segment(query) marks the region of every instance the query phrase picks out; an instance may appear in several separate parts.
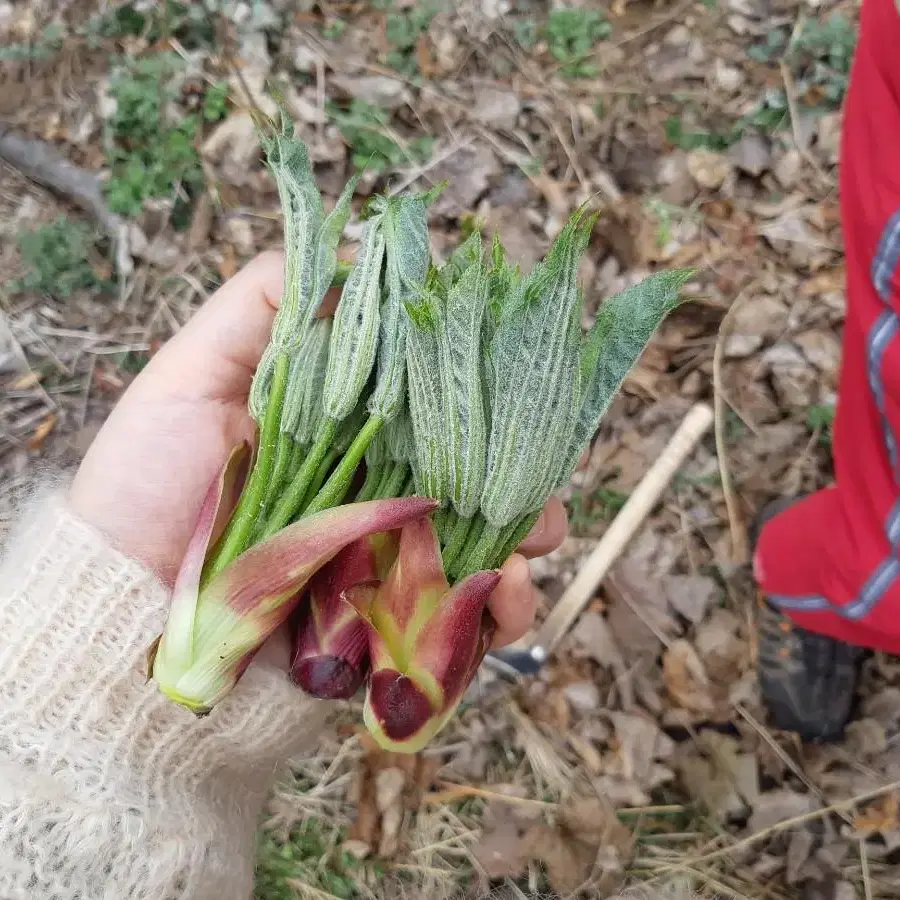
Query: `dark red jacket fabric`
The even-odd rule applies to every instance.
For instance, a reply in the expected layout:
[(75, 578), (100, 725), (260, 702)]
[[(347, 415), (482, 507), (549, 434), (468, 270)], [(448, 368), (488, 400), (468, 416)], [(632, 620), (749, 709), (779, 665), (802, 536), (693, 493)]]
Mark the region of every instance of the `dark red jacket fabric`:
[(900, 654), (900, 403), (900, 98), (900, 14), (894, 0), (863, 0), (858, 44), (844, 111), (840, 167), (841, 212), (846, 254), (848, 302), (843, 341), (843, 356), (833, 442), (836, 484), (796, 504), (766, 525), (760, 537), (754, 562), (757, 580), (772, 602), (786, 610), (799, 626), (858, 644)]

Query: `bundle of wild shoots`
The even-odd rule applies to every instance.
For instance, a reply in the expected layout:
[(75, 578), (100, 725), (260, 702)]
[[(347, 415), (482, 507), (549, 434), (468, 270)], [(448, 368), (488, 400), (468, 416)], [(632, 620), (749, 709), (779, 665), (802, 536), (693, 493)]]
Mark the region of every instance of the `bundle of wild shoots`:
[[(372, 197), (364, 207), (361, 245), (349, 273), (339, 273), (337, 250), (357, 182), (352, 180), (326, 216), (305, 148), (285, 122), (265, 147), (283, 204), (286, 270), (283, 300), (253, 384), (249, 408), (260, 429), (253, 465), (234, 506), (235, 479), (250, 448), (236, 448), (211, 487), (175, 587), (171, 613), (153, 659), (153, 677), (169, 698), (205, 715), (235, 686), (252, 657), (274, 630), (289, 622), (294, 638), (291, 678), (303, 689), (319, 699), (349, 698), (365, 687), (365, 724), (383, 747), (412, 752), (424, 746), (449, 720), (489, 646), (495, 626), (485, 606), (503, 564), (528, 532), (550, 494), (567, 482), (620, 384), (667, 313), (676, 307), (690, 270), (660, 272), (602, 304), (591, 330), (583, 334), (577, 269), (595, 220), (581, 208), (570, 218), (542, 262), (526, 275), (510, 262), (497, 239), (487, 251), (476, 231), (439, 268), (431, 263), (427, 219), (432, 193)], [(333, 318), (319, 312), (326, 290), (345, 275), (341, 299)]]

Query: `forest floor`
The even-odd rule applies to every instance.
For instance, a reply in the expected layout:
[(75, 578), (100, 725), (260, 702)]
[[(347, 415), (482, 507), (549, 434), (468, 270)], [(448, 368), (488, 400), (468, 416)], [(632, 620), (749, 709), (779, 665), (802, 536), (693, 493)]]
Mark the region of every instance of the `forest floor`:
[[(75, 465), (118, 397), (157, 349), (211, 292), (256, 253), (281, 241), (278, 199), (248, 109), (272, 112), (277, 94), (300, 125), (324, 193), (332, 201), (355, 167), (366, 167), (355, 206), (380, 189), (449, 183), (432, 211), (433, 250), (439, 258), (472, 226), (496, 233), (526, 267), (540, 258), (570, 212), (589, 198), (602, 212), (582, 271), (587, 321), (603, 299), (662, 266), (700, 266), (687, 303), (667, 321), (626, 381), (594, 442), (589, 463), (565, 493), (573, 534), (558, 552), (533, 564), (547, 613), (695, 401), (720, 399), (717, 429), (696, 451), (541, 674), (512, 686), (485, 671), (454, 724), (420, 757), (394, 757), (367, 744), (354, 709), (342, 710), (314, 757), (299, 761), (273, 795), (259, 833), (260, 899), (422, 897), (604, 897), (631, 886), (679, 885), (703, 897), (830, 900), (900, 896), (900, 662), (878, 654), (867, 662), (858, 715), (839, 744), (809, 746), (768, 726), (755, 681), (754, 596), (741, 547), (747, 522), (771, 498), (816, 490), (831, 480), (830, 438), (845, 300), (837, 175), (840, 113), (856, 36), (857, 4), (824, 0), (621, 0), (570, 4), (501, 0), (115, 2), (31, 0), (0, 4), (0, 128), (46, 143), (84, 171), (95, 202), (81, 205), (37, 186), (16, 166), (0, 163), (0, 531), (36, 474)], [(736, 511), (729, 521), (722, 472)]]

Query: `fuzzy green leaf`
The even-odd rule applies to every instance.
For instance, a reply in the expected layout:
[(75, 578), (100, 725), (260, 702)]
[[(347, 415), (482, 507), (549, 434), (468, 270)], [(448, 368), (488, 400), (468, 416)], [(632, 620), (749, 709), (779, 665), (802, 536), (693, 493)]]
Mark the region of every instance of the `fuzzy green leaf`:
[(435, 298), (426, 294), (416, 303), (407, 303), (410, 325), (406, 345), (407, 355), (409, 405), (414, 438), (416, 463), (414, 473), (417, 493), (443, 501), (450, 495), (450, 463), (444, 427), (445, 417), (445, 401), (440, 374), (438, 328)]
[(317, 236), (316, 256), (314, 266), (315, 285), (312, 292), (311, 305), (312, 310), (317, 309), (332, 283), (338, 264), (337, 247), (350, 215), (352, 198), (359, 180), (359, 176), (353, 176), (345, 186), (334, 207), (321, 224)]
[(383, 217), (386, 261), (386, 296), (383, 304), (379, 342), (376, 385), (369, 403), (370, 412), (389, 422), (401, 410), (406, 394), (406, 344), (408, 321), (405, 305), (420, 295), (429, 263), (429, 246), (426, 203), (416, 196), (399, 196), (386, 200)]
[(371, 373), (375, 360), (380, 320), (381, 272), (385, 249), (385, 241), (381, 217), (375, 217), (367, 222), (355, 264), (344, 287), (335, 317), (324, 386), (324, 412), (328, 419), (341, 421), (353, 411)]
[(561, 467), (566, 461), (576, 423), (581, 392), (580, 341), (580, 293), (577, 283), (578, 264), (586, 248), (594, 218), (579, 210), (568, 222), (543, 262), (504, 300), (490, 350), (490, 368), (493, 381), (491, 428), (486, 482), (481, 504), (486, 519), (495, 527), (503, 527), (524, 514), (539, 508), (557, 485)]
[(269, 343), (265, 349), (254, 373), (250, 389), (248, 405), (251, 417), (261, 426), (266, 406), (272, 376), (274, 371), (276, 358), (278, 351), (274, 343)]
[(385, 428), (382, 433), (385, 437), (387, 457), (395, 462), (410, 462), (414, 457), (414, 445), (411, 419), (407, 410), (404, 406), (400, 412)]
[(478, 261), (468, 266), (450, 290), (445, 301), (440, 305), (439, 352), (440, 373), (445, 401), (444, 409), (445, 421), (444, 439), (449, 447), (450, 469), (450, 498), (460, 516), (469, 517), (477, 512), (485, 478), (487, 450), (487, 416), (482, 377), (482, 324), (485, 310), (487, 281), (485, 267), (480, 262), (480, 241), (478, 247)]
[(301, 445), (311, 444), (317, 435), (323, 414), (322, 393), (328, 357), (332, 326), (331, 319), (312, 319), (297, 352), (292, 360), (282, 413), (281, 431), (290, 435)]
[(293, 137), (293, 127), (285, 116), (280, 133), (264, 141), (268, 164), (278, 187), (284, 219), (284, 244), (287, 249), (284, 294), (273, 326), (272, 341), (279, 349), (295, 349), (301, 339), (304, 329), (314, 312), (313, 294), (318, 244), (317, 238), (324, 218), (324, 208), (313, 174), (307, 150), (303, 142)]
[(585, 447), (594, 435), (601, 419), (626, 376), (638, 359), (655, 331), (666, 316), (681, 303), (680, 290), (694, 274), (695, 269), (680, 269), (657, 273), (611, 298), (600, 306), (594, 326), (583, 339), (581, 354), (581, 367), (583, 382), (582, 399), (577, 422), (568, 453), (568, 463), (562, 473), (562, 481), (567, 480)]

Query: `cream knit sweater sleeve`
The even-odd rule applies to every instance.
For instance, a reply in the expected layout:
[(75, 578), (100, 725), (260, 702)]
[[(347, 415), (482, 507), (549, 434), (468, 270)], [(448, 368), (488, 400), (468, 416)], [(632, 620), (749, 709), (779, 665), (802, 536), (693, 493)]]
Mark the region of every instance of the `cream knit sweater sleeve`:
[(264, 798), (281, 762), (303, 748), (321, 727), (322, 708), (290, 686), (284, 673), (259, 663), (251, 666), (233, 694), (203, 720), (164, 699), (144, 677), (147, 646), (163, 627), (168, 594), (149, 571), (118, 553), (68, 509), (61, 495), (45, 500), (28, 515), (9, 544), (0, 571), (0, 899), (9, 900), (246, 900), (252, 895), (254, 831)]

